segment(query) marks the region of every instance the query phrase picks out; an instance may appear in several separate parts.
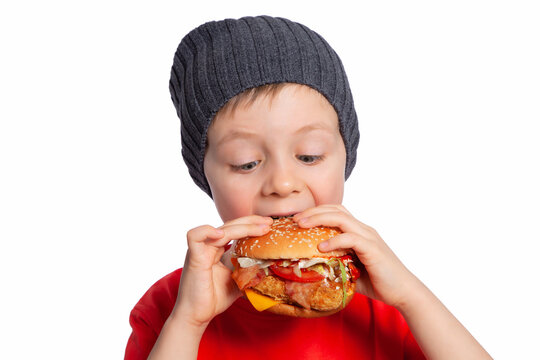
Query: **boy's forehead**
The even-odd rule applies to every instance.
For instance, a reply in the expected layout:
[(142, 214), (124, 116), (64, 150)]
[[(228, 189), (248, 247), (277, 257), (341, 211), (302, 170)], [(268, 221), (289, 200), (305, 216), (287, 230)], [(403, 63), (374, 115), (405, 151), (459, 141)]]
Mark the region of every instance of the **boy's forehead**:
[[(307, 86), (295, 84), (289, 84), (278, 91), (270, 94), (264, 94), (253, 101), (245, 100), (233, 107), (223, 109), (226, 111), (220, 111), (213, 120), (208, 130), (210, 136), (215, 135), (219, 144), (235, 139), (242, 138), (250, 139), (256, 136), (262, 126), (269, 125), (264, 121), (275, 122), (279, 129), (281, 134), (301, 135), (313, 131), (322, 131), (332, 134), (339, 130), (339, 123), (336, 111), (326, 98), (317, 91)], [(277, 116), (268, 116), (272, 110)]]
[[(225, 126), (220, 129), (217, 140), (216, 145), (219, 146), (235, 140), (245, 139), (248, 140), (255, 140), (261, 136), (261, 134), (256, 132), (249, 128), (240, 128), (236, 127), (231, 123), (229, 123), (229, 127)], [(283, 133), (279, 134), (282, 136), (292, 135), (293, 136), (301, 136), (316, 131), (320, 131), (328, 135), (333, 135), (337, 129), (337, 124), (335, 128), (326, 123), (318, 122), (315, 122), (296, 128), (292, 122), (284, 126), (289, 129), (284, 129)]]

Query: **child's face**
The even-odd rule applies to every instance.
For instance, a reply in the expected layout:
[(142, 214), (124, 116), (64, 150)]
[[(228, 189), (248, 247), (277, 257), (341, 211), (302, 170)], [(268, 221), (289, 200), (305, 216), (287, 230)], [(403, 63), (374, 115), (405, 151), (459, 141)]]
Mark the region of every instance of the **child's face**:
[(218, 211), (224, 222), (243, 216), (255, 214), (264, 216), (293, 214), (321, 204), (340, 204), (343, 197), (346, 156), (345, 147), (339, 131), (337, 114), (329, 102), (313, 89), (295, 84), (284, 87), (274, 98), (262, 95), (251, 105), (240, 105), (237, 109), (219, 114), (208, 130), (208, 146), (204, 161), (204, 169)]

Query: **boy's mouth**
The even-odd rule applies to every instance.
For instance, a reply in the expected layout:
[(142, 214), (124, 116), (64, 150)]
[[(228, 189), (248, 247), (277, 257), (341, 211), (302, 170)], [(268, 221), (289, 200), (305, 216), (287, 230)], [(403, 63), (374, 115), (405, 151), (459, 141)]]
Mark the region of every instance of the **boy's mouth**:
[(285, 217), (290, 217), (294, 216), (297, 212), (288, 212), (290, 213), (276, 214), (268, 215), (274, 219)]

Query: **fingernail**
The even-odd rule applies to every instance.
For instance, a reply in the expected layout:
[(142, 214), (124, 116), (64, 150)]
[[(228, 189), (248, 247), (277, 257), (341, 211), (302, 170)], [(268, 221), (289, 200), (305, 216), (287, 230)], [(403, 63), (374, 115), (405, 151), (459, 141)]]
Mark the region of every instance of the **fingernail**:
[(269, 225), (265, 224), (259, 224), (259, 227), (263, 230), (269, 230)]
[(321, 242), (319, 245), (319, 249), (323, 250), (327, 249), (329, 245), (328, 241), (323, 241), (325, 242)]
[(308, 220), (307, 218), (302, 218), (298, 220), (297, 223), (300, 224), (305, 224), (309, 221)]
[(220, 236), (224, 236), (225, 233), (223, 229), (216, 229), (216, 235)]

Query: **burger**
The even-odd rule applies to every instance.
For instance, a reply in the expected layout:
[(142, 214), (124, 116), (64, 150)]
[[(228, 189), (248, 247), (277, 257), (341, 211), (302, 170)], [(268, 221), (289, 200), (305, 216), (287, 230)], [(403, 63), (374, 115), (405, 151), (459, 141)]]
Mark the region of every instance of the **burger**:
[(275, 219), (269, 232), (262, 236), (242, 238), (236, 241), (231, 261), (235, 267), (232, 277), (240, 289), (257, 310), (297, 317), (317, 317), (331, 315), (345, 308), (353, 297), (356, 280), (359, 276), (356, 256), (352, 250), (337, 250), (325, 253), (318, 252), (318, 244), (341, 233), (338, 228), (319, 226), (307, 229), (299, 227), (290, 216)]

